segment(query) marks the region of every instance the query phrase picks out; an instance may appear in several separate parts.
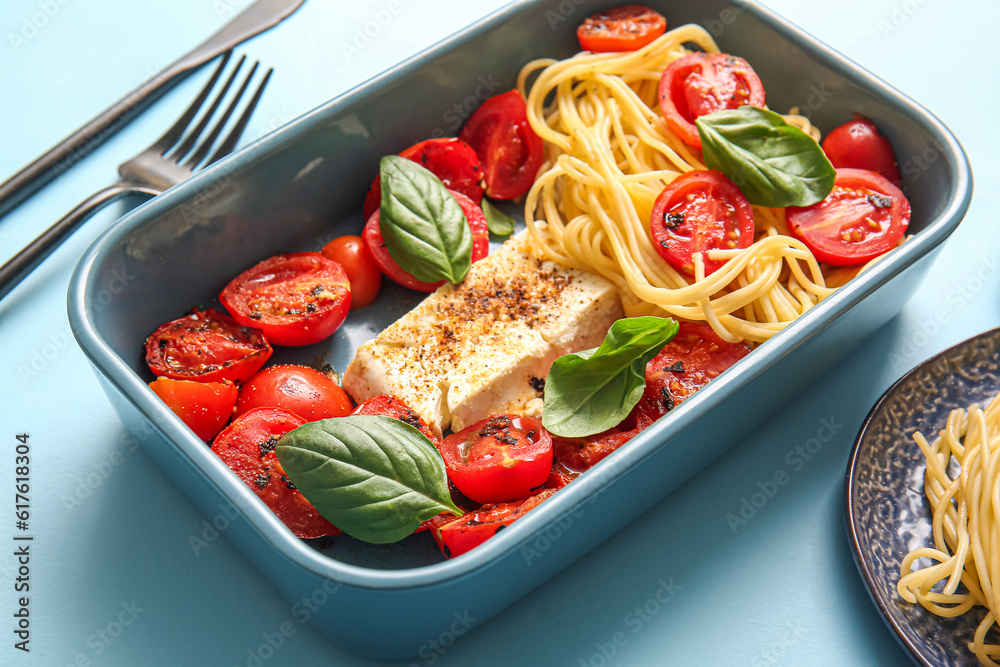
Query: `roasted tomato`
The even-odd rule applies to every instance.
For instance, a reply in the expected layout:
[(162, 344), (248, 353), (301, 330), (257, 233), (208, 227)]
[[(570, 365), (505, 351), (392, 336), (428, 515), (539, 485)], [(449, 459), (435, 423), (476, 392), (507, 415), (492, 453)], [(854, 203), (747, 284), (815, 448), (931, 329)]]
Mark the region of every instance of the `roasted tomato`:
[(594, 14), (586, 19), (577, 29), (577, 37), (583, 50), (594, 52), (621, 52), (638, 50), (666, 32), (666, 20), (662, 15), (643, 5), (634, 4), (605, 10)]
[(437, 443), (438, 439), (423, 419), (412, 409), (396, 397), (387, 395), (377, 395), (360, 404), (352, 414), (359, 415), (386, 416), (402, 421), (416, 428), (433, 442)]
[(662, 73), (659, 88), (659, 104), (667, 125), (682, 141), (690, 146), (701, 149), (701, 141), (695, 122), (698, 117), (726, 109), (733, 109), (746, 105), (763, 108), (765, 104), (765, 93), (759, 77), (745, 60), (728, 54), (715, 54), (698, 52), (681, 57), (670, 64)]
[[(379, 224), (379, 211), (377, 210), (366, 223), (363, 233), (363, 240), (382, 272), (392, 280), (405, 287), (419, 291), (432, 292), (445, 282), (428, 283), (420, 281), (400, 267), (390, 254), (385, 245)], [(489, 249), (489, 234), (487, 221), (480, 207), (467, 197), (455, 191), (450, 191), (461, 207), (469, 224), (473, 239), (472, 258), (473, 263), (488, 255)]]
[(254, 375), (241, 387), (236, 409), (236, 417), (258, 407), (275, 407), (287, 409), (308, 421), (350, 415), (353, 409), (351, 400), (340, 386), (326, 375), (312, 368), (299, 365), (279, 365), (266, 368)]
[(260, 330), (242, 325), (229, 316), (213, 309), (202, 311), (195, 309), (191, 314), (161, 325), (146, 339), (146, 363), (155, 375), (176, 379), (196, 380), (202, 382), (243, 381), (258, 371), (272, 354), (272, 349)]
[(298, 537), (308, 539), (339, 534), (341, 531), (323, 517), (295, 487), (285, 473), (274, 451), (280, 437), (307, 422), (296, 414), (283, 409), (266, 407), (252, 410), (237, 418), (215, 438), (211, 449), (232, 469)]
[[(480, 205), (484, 190), (483, 174), (476, 151), (463, 140), (456, 138), (440, 138), (423, 141), (401, 152), (400, 156), (420, 164), (436, 175), (447, 188), (461, 193), (470, 198), (475, 204)], [(381, 176), (377, 176), (370, 187), (365, 200), (363, 210), (364, 219), (368, 220), (375, 211), (379, 210), (381, 203)]]
[(642, 412), (634, 410), (618, 426), (601, 433), (582, 438), (573, 438), (553, 437), (554, 458), (556, 462), (546, 484), (547, 488), (558, 488), (571, 480), (600, 461), (651, 425), (653, 421)]
[(650, 426), (653, 422), (749, 353), (750, 349), (745, 343), (729, 343), (721, 339), (708, 325), (681, 321), (678, 333), (646, 367), (646, 384), (643, 396), (629, 415), (621, 424), (605, 432), (584, 438), (569, 438), (553, 437), (555, 463), (546, 484), (546, 488), (560, 488)]
[(463, 554), (487, 540), (504, 527), (509, 525), (555, 493), (555, 489), (546, 489), (523, 501), (510, 502), (485, 505), (480, 509), (441, 525), (437, 522), (430, 526), (434, 537), (446, 557), (450, 558)]
[(510, 501), (525, 498), (544, 484), (552, 467), (552, 439), (538, 419), (508, 415), (494, 415), (445, 438), (439, 446), (450, 478), (461, 492), (474, 501), (482, 503)]
[[(743, 194), (720, 170), (694, 170), (679, 176), (663, 190), (655, 201), (651, 217), (651, 235), (656, 250), (671, 266), (690, 275), (694, 274), (693, 254), (714, 249), (748, 248), (754, 240), (754, 224), (752, 208)], [(704, 254), (705, 275), (710, 275), (726, 262), (710, 259)]]
[(460, 134), (461, 138), (473, 148), (478, 156), (483, 169), (487, 196), (500, 200), (512, 199), (526, 192), (532, 185), (544, 158), (544, 143), (531, 127), (528, 120), (526, 103), (517, 90), (512, 90), (506, 93), (489, 98), (480, 106), (468, 121)]
[(350, 309), (353, 310), (369, 306), (376, 298), (380, 290), (382, 273), (369, 250), (359, 236), (348, 235), (334, 239), (322, 247), (321, 253), (326, 257), (340, 264), (347, 275), (350, 285), (351, 300)]
[(722, 340), (708, 325), (681, 321), (677, 335), (646, 366), (646, 385), (643, 396), (633, 412), (641, 412), (653, 421), (681, 403), (688, 397), (749, 353), (750, 349), (746, 343), (732, 343)]
[(870, 120), (855, 112), (854, 119), (834, 129), (825, 139), (822, 144), (823, 150), (835, 168), (863, 169), (876, 172), (897, 186), (901, 184), (899, 170), (891, 144)]
[(907, 229), (910, 217), (910, 205), (903, 193), (885, 178), (874, 172), (858, 169), (838, 169), (833, 190), (823, 201), (808, 207), (786, 207), (785, 212), (789, 230), (807, 245), (819, 261), (842, 266), (859, 264), (872, 260), (896, 246)]
[(149, 385), (154, 392), (200, 438), (207, 441), (215, 437), (222, 429), (232, 415), (238, 394), (238, 388), (231, 382), (201, 382), (160, 377)]
[(247, 326), (258, 327), (273, 344), (291, 346), (309, 345), (325, 339), (334, 333), (344, 320), (350, 307), (351, 297), (348, 277), (340, 265), (317, 252), (302, 252), (275, 256), (263, 261), (234, 278), (220, 294), (220, 301), (238, 322)]

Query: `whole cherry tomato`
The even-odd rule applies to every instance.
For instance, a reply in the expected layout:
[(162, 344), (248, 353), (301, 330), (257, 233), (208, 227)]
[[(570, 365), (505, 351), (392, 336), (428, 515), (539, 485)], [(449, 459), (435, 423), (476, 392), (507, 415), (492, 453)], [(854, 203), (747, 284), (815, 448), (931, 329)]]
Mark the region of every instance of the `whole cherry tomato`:
[(309, 421), (349, 415), (354, 408), (351, 400), (340, 386), (326, 375), (312, 368), (299, 365), (277, 365), (263, 369), (253, 376), (241, 387), (236, 409), (236, 417), (258, 407), (276, 407), (288, 410)]
[(854, 119), (834, 129), (824, 140), (822, 146), (824, 151), (834, 167), (861, 169), (876, 172), (897, 186), (901, 184), (900, 175), (892, 146), (871, 121), (862, 115), (855, 113)]
[(382, 273), (373, 256), (359, 236), (348, 235), (334, 239), (325, 245), (321, 251), (324, 256), (340, 264), (347, 275), (350, 283), (351, 300), (350, 309), (353, 310), (369, 306), (376, 298), (380, 290)]

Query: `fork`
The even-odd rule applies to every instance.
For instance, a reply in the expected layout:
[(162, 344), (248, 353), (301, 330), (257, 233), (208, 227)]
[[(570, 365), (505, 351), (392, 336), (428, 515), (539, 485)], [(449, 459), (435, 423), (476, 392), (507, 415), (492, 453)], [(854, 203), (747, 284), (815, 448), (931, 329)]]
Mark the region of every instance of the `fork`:
[(228, 134), (206, 161), (206, 157), (247, 90), (260, 63), (254, 63), (227, 108), (197, 148), (196, 144), (215, 114), (243, 66), (246, 56), (241, 57), (199, 122), (181, 142), (182, 137), (217, 84), (232, 54), (227, 50), (206, 85), (173, 126), (150, 146), (118, 167), (120, 181), (90, 196), (44, 232), (0, 268), (0, 300), (4, 297), (85, 221), (105, 206), (129, 194), (157, 195), (193, 175), (195, 171), (211, 164), (232, 151), (243, 132), (274, 70), (269, 68), (242, 113)]

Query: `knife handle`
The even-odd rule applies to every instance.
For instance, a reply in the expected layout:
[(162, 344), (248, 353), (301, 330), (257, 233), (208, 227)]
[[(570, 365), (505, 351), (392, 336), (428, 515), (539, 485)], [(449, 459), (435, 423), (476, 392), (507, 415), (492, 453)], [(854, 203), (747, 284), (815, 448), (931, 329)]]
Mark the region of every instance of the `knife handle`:
[(195, 69), (198, 65), (178, 66), (180, 62), (156, 75), (53, 147), (33, 162), (0, 185), (0, 219), (53, 179), (88, 155), (102, 143), (121, 129), (135, 117), (176, 85)]

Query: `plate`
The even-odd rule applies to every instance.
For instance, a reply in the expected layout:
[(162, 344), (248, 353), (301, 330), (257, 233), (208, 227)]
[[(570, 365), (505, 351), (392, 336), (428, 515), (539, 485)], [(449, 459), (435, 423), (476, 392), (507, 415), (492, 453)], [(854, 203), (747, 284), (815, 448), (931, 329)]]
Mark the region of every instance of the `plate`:
[(922, 546), (934, 546), (931, 534), (931, 509), (923, 491), (925, 459), (912, 437), (918, 430), (930, 440), (945, 424), (950, 411), (977, 403), (984, 407), (1000, 390), (1000, 327), (968, 339), (916, 366), (886, 391), (864, 421), (848, 463), (845, 487), (845, 509), (848, 533), (857, 566), (871, 596), (887, 624), (918, 664), (932, 666), (979, 664), (967, 646), (985, 612), (980, 606), (957, 618), (940, 618), (917, 604), (909, 604), (898, 595), (896, 588), (901, 560), (909, 551)]

